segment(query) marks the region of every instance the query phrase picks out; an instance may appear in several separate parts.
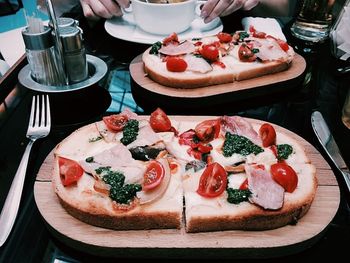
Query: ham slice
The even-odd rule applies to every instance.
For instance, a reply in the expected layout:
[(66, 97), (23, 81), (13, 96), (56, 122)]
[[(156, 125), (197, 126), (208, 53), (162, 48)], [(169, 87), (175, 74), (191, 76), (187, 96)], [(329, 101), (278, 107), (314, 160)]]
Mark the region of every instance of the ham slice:
[(139, 129), (138, 134), (136, 140), (127, 145), (128, 150), (129, 149), (139, 146), (149, 146), (154, 144), (162, 140), (162, 138), (156, 133), (153, 130), (147, 121), (140, 121), (139, 125)]
[(209, 72), (213, 70), (212, 66), (203, 58), (201, 57), (197, 57), (192, 54), (189, 54), (184, 57), (184, 59), (187, 64), (187, 68), (186, 70), (194, 72), (205, 73)]
[(131, 154), (129, 150), (125, 146), (121, 144), (117, 144), (111, 148), (103, 151), (91, 157), (92, 157), (92, 161), (86, 161), (86, 159), (79, 162), (85, 172), (92, 174), (95, 176), (99, 177), (95, 170), (101, 167), (110, 167), (111, 170), (116, 171), (122, 172), (124, 174), (126, 183), (134, 183), (142, 181), (143, 175), (145, 168), (140, 162), (133, 159)]
[(103, 121), (99, 121), (94, 123), (99, 133), (106, 142), (111, 142), (115, 140), (116, 136), (117, 133), (110, 131), (107, 127)]
[(245, 167), (248, 177), (248, 187), (252, 194), (249, 201), (262, 207), (265, 209), (275, 210), (279, 209), (283, 206), (284, 196), (284, 188), (274, 181), (270, 173), (264, 169), (261, 168), (255, 165), (246, 165)]
[(255, 55), (263, 61), (286, 60), (288, 59), (288, 55), (273, 38), (267, 38), (265, 39), (257, 39), (253, 40), (253, 46), (258, 49), (260, 50)]
[(187, 54), (191, 53), (195, 51), (195, 47), (193, 43), (187, 40), (178, 45), (176, 44), (170, 43), (167, 45), (162, 45), (162, 46), (159, 50), (160, 53), (166, 55), (172, 56), (176, 56), (180, 55)]
[(248, 138), (256, 144), (258, 145), (262, 145), (262, 143), (261, 139), (250, 123), (243, 118), (239, 116), (222, 116), (221, 120), (224, 130), (238, 135), (247, 137)]

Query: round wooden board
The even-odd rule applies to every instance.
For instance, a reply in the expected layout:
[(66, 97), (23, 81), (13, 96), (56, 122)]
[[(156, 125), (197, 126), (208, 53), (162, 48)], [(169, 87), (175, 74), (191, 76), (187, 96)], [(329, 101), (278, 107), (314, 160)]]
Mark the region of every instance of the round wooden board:
[[(277, 229), (265, 231), (227, 231), (187, 234), (184, 229), (121, 231), (116, 231), (93, 226), (82, 222), (69, 215), (60, 204), (51, 184), (51, 173), (53, 165), (53, 153), (49, 154), (40, 169), (34, 187), (35, 200), (39, 210), (53, 234), (68, 245), (84, 252), (102, 256), (123, 257), (150, 257), (168, 258), (172, 257), (191, 258), (261, 258), (281, 256), (297, 253), (311, 246), (321, 237), (323, 232), (336, 214), (340, 201), (340, 194), (337, 181), (330, 167), (317, 150), (301, 137), (281, 127), (274, 125), (276, 130), (287, 134), (299, 141), (304, 147), (307, 155), (316, 167), (317, 171), (318, 187), (315, 198), (308, 213), (294, 225), (289, 225)], [(213, 117), (206, 116), (173, 116), (172, 119), (183, 120), (192, 120), (199, 121)], [(259, 123), (262, 121), (250, 120)]]
[(137, 84), (139, 89), (144, 89), (148, 91), (170, 97), (189, 98), (200, 98), (223, 94), (230, 94), (240, 92), (240, 100), (245, 95), (248, 97), (267, 95), (276, 92), (280, 92), (286, 89), (294, 88), (294, 81), (297, 81), (303, 74), (306, 68), (306, 62), (303, 57), (296, 53), (290, 67), (284, 71), (255, 78), (246, 80), (238, 81), (231, 83), (195, 88), (183, 88), (183, 89), (164, 86), (153, 81), (152, 79), (148, 78), (144, 71), (142, 59), (142, 54), (133, 59), (130, 65), (130, 74), (132, 78)]

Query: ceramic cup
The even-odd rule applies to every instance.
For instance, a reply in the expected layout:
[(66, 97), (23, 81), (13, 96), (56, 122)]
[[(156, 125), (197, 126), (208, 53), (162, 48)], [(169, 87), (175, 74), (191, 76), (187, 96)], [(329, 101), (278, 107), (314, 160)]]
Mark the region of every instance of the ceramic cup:
[(180, 33), (188, 29), (198, 15), (199, 5), (205, 1), (190, 0), (164, 1), (150, 1), (146, 2), (145, 0), (132, 0), (130, 9), (126, 10), (126, 12), (132, 12), (134, 19), (136, 25), (146, 32), (158, 35), (167, 35), (173, 33), (173, 32)]

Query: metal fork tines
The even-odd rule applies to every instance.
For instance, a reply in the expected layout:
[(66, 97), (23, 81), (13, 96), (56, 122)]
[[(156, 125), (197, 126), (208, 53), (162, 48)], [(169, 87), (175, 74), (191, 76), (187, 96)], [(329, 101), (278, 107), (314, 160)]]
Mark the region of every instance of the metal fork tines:
[(48, 95), (38, 95), (33, 97), (31, 110), (28, 128), (26, 136), (30, 140), (26, 148), (8, 194), (0, 216), (0, 247), (4, 244), (11, 231), (15, 221), (20, 203), (23, 187), (27, 167), (30, 153), (33, 143), (38, 139), (45, 137), (49, 134), (51, 126), (50, 105)]

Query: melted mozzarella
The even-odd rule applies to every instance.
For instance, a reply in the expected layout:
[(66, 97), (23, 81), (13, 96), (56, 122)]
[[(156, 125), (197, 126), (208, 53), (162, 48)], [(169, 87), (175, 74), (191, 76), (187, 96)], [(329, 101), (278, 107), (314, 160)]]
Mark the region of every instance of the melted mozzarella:
[(270, 165), (277, 162), (277, 159), (274, 154), (269, 148), (265, 148), (264, 151), (256, 155), (252, 154), (248, 155), (247, 158), (246, 162), (248, 163), (252, 163)]
[(239, 187), (240, 187), (247, 177), (245, 173), (240, 173), (238, 174), (232, 174), (228, 176), (228, 188), (239, 189)]

